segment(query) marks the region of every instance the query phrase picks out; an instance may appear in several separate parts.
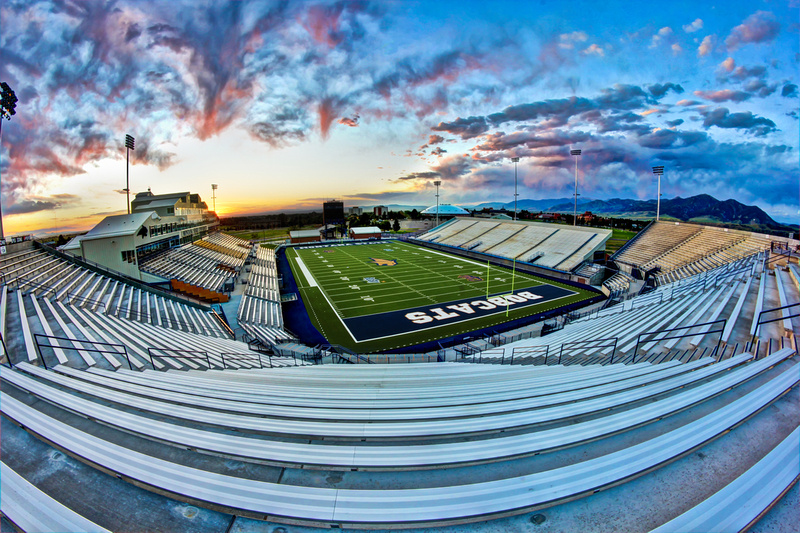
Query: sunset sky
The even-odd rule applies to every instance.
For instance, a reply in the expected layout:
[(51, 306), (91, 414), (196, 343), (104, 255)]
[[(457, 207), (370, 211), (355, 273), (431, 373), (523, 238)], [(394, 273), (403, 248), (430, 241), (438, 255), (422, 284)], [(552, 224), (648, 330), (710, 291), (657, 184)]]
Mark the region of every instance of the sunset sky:
[(520, 198), (558, 198), (572, 195), (575, 162), (569, 148), (580, 148), (579, 191), (586, 198), (656, 198), (656, 184), (650, 166), (665, 165), (664, 198), (704, 193), (760, 206), (777, 220), (798, 222), (799, 1), (501, 1), (205, 2), (197, 0), (44, 1), (4, 0), (0, 6), (0, 80), (9, 83), (19, 99), (16, 116), (2, 124), (2, 210), (6, 235), (87, 229), (106, 215), (125, 212), (125, 133), (137, 138), (130, 171), (132, 191), (197, 192), (211, 204), (211, 183), (218, 183), (217, 210), (220, 215), (315, 207), (324, 199), (339, 198), (349, 207), (382, 204), (427, 205), (435, 203), (432, 181), (441, 179), (441, 202), (465, 205), (486, 201), (513, 201), (514, 167), (509, 158), (519, 157)]

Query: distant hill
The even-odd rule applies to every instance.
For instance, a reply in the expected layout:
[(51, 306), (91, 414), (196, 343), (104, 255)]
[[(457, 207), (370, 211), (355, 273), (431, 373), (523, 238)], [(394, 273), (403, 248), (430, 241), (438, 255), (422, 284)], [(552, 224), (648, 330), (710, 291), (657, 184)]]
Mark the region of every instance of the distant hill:
[[(701, 223), (714, 223), (746, 226), (765, 229), (786, 230), (786, 226), (777, 222), (757, 206), (749, 206), (732, 199), (721, 201), (707, 194), (701, 194), (687, 198), (676, 197), (661, 202), (661, 216), (678, 220)], [(655, 200), (639, 200), (614, 198), (609, 200), (579, 199), (578, 206), (579, 212), (590, 211), (597, 214), (636, 218), (647, 218), (655, 216), (657, 205)], [(546, 200), (518, 200), (518, 209), (522, 210), (570, 213), (574, 211), (574, 200), (569, 198)], [(513, 209), (513, 203), (488, 203), (476, 205), (474, 209), (486, 207)]]

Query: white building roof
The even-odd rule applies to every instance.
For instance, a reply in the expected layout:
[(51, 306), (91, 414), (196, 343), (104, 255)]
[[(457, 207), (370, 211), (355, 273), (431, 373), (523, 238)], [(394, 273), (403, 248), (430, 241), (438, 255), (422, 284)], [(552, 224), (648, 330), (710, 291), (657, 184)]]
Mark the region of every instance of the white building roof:
[(350, 230), (353, 234), (358, 235), (368, 234), (381, 233), (382, 230), (376, 226), (370, 226), (366, 227), (359, 227), (351, 228)]
[(82, 240), (113, 237), (131, 235), (135, 234), (150, 217), (155, 220), (160, 218), (155, 211), (146, 211), (144, 212), (136, 212), (129, 214), (109, 216), (104, 219), (86, 234), (82, 236)]
[(301, 238), (316, 237), (320, 237), (319, 230), (298, 230), (294, 231), (289, 232), (291, 238)]
[[(438, 215), (469, 215), (469, 212), (460, 207), (454, 205), (448, 204), (442, 204), (438, 206)], [(430, 215), (437, 215), (437, 206), (434, 205), (422, 211), (421, 214)]]

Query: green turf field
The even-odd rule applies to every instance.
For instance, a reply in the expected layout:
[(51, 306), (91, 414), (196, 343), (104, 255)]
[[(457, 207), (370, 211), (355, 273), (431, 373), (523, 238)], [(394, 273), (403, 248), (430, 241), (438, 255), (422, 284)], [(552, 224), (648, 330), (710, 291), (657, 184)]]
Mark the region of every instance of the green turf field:
[[(368, 244), (330, 245), (287, 249), (287, 257), (312, 322), (329, 341), (364, 353), (391, 349), (439, 339), (499, 324), (506, 321), (531, 315), (591, 297), (593, 293), (531, 275), (461, 257), (398, 241), (374, 241)], [(554, 290), (559, 287), (560, 292), (554, 300), (540, 303), (493, 305), (486, 298), (527, 290)], [(405, 331), (402, 324), (397, 330), (385, 331), (381, 321), (410, 322), (414, 331)], [(478, 313), (470, 308), (470, 302), (491, 310)], [(421, 314), (409, 315), (413, 311)]]

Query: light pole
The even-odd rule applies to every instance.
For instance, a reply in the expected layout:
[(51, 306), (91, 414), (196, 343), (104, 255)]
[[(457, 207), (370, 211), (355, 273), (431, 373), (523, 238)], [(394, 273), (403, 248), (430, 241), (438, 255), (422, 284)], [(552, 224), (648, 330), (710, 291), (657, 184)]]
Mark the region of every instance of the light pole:
[(657, 175), (658, 179), (657, 207), (656, 221), (659, 221), (660, 215), (660, 209), (661, 187), (661, 177), (664, 171), (664, 166), (653, 166), (652, 169), (654, 175)]
[(434, 225), (438, 226), (439, 222), (439, 187), (441, 184), (441, 180), (437, 180), (433, 182), (436, 187), (436, 224)]
[[(0, 143), (1, 145), (2, 133), (2, 120), (4, 119), (9, 120), (16, 113), (15, 108), (18, 100), (14, 92), (6, 82), (2, 82), (0, 85)], [(2, 201), (2, 197), (0, 192), (0, 240), (4, 240), (4, 235), (2, 223), (2, 211), (1, 207)]]
[(570, 151), (571, 156), (575, 156), (575, 180), (574, 201), (574, 205), (573, 224), (575, 227), (577, 220), (577, 200), (578, 194), (577, 190), (578, 182), (578, 158), (581, 154), (581, 149), (574, 149)]
[(218, 185), (216, 184), (212, 184), (211, 186), (212, 190), (212, 194), (213, 210), (216, 215), (215, 200), (216, 198), (215, 193), (218, 187)]
[(514, 220), (517, 220), (517, 200), (518, 196), (517, 187), (517, 164), (519, 161), (519, 157), (511, 157), (511, 161), (515, 163), (515, 182), (514, 205)]
[(135, 139), (130, 135), (126, 134), (125, 138), (126, 154), (126, 189), (125, 189), (127, 196), (127, 213), (131, 214), (130, 199), (129, 171), (129, 154), (131, 150), (134, 150)]

